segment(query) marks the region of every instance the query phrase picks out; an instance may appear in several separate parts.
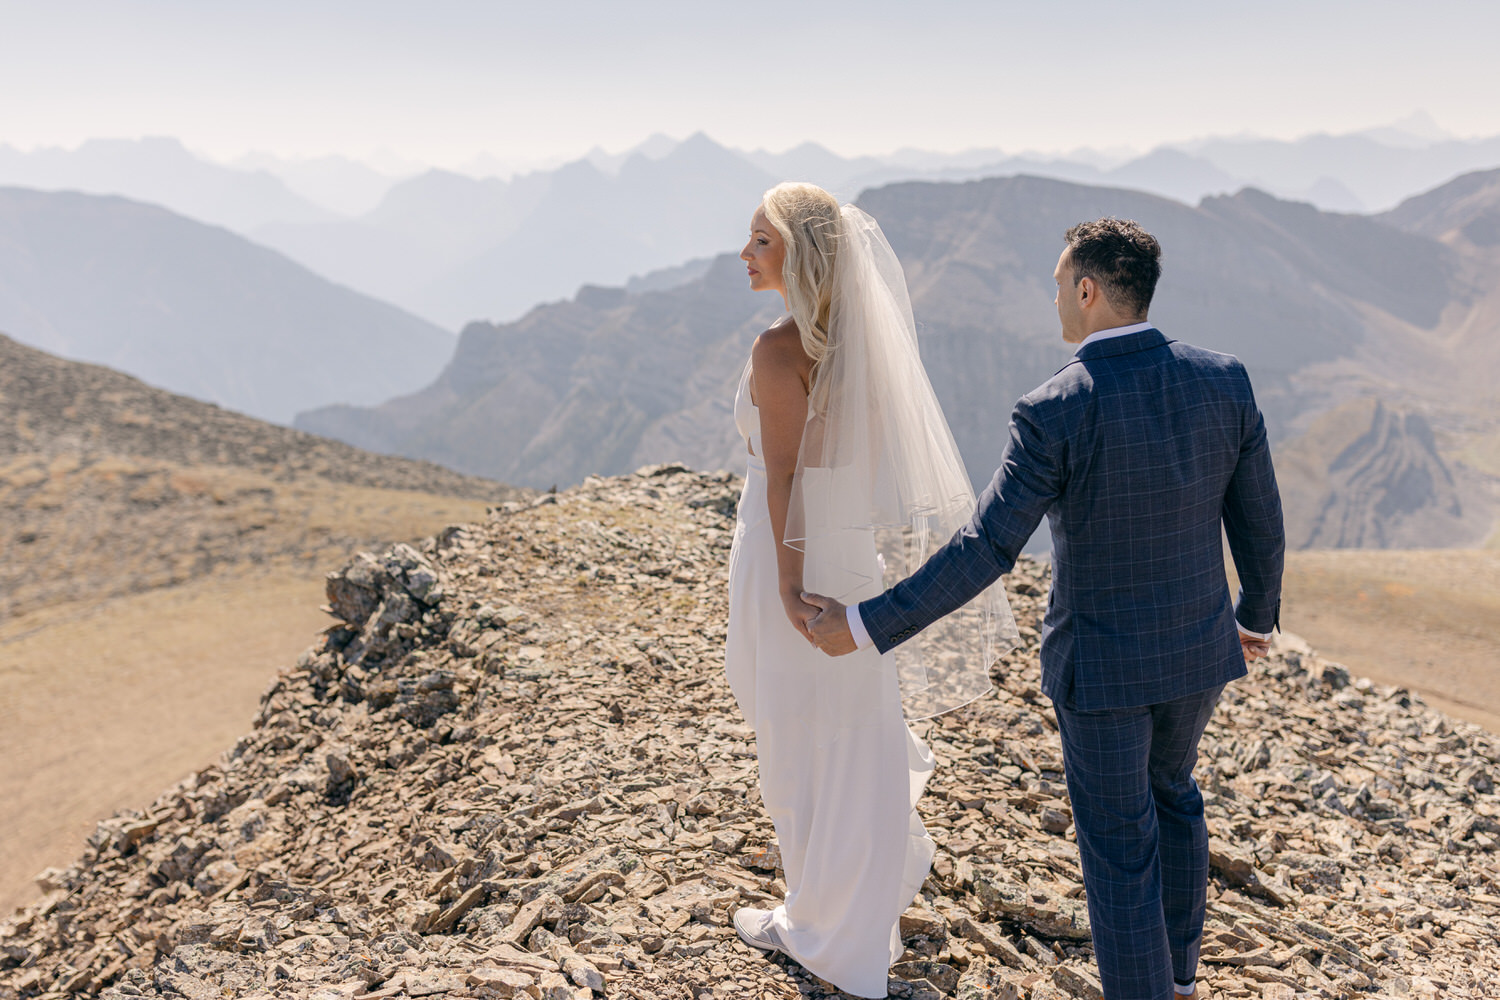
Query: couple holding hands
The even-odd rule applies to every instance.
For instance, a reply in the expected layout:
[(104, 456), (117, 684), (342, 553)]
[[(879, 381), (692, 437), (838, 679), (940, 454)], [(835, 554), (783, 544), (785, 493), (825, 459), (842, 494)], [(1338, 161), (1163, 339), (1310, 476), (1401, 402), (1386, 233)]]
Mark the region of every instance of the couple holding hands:
[[(1265, 430), (1245, 369), (1237, 359), (1169, 339), (1146, 319), (1161, 267), (1158, 241), (1133, 222), (1104, 218), (1069, 228), (1053, 275), (1063, 340), (1077, 349), (1057, 374), (1015, 403), (1001, 466), (978, 501), (920, 360), (901, 266), (873, 218), (810, 184), (781, 184), (765, 194), (743, 253), (752, 289), (780, 292), (788, 313), (757, 338), (734, 401), (735, 420), (750, 456), (730, 560), (726, 673), (739, 706), (756, 732), (762, 794), (782, 851), (787, 896), (774, 910), (738, 910), (735, 928), (752, 947), (782, 951), (849, 994), (884, 997), (889, 966), (902, 952), (898, 920), (927, 875), (935, 847), (914, 808), (935, 761), (906, 722), (951, 710), (991, 691), (989, 667), (1017, 636), (1000, 581), (1044, 515), (1051, 526), (1053, 578), (1041, 638), (1042, 687), (1055, 708), (1097, 962), (1107, 1000), (1160, 1000), (1193, 995), (1208, 885), (1208, 836), (1193, 771), (1199, 740), (1222, 689), (1264, 651), (1277, 621), (1284, 542), (1280, 505)], [(1221, 545), (1226, 534), (1241, 584), (1237, 601), (1230, 598)]]

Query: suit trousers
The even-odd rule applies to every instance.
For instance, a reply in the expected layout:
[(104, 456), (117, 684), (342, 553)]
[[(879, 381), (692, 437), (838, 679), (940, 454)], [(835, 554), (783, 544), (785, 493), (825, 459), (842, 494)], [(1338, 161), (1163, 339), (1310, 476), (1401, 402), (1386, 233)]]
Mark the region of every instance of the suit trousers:
[(1202, 796), (1192, 775), (1200, 739), (1224, 685), (1165, 703), (1121, 709), (1080, 712), (1055, 703), (1067, 782), (1081, 859), (1095, 956), (1107, 1000), (1165, 1000), (1172, 996), (1172, 981), (1195, 981), (1205, 911), (1209, 852)]

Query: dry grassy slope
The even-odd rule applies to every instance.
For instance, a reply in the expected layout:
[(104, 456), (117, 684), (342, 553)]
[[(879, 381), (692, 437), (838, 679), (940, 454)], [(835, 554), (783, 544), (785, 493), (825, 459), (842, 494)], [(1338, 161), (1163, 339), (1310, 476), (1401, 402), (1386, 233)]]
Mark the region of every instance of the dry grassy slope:
[(287, 482), (242, 467), (184, 466), (129, 457), (65, 454), (17, 457), (0, 467), (0, 618), (14, 617), (61, 602), (91, 601), (186, 583), (225, 568), (279, 566), (301, 577), (328, 568), (357, 548), (394, 538), (411, 538), (482, 512), (484, 503), (467, 498), (338, 483), (307, 475)]
[(223, 409), (215, 405), (157, 389), (131, 377), (101, 366), (70, 361), (21, 345), (0, 334), (0, 457), (67, 453), (133, 456), (188, 466), (208, 465), (246, 468), (286, 482), (313, 475), (334, 482), (492, 500), (507, 489), (493, 481), (460, 474), (431, 463), (380, 455)]
[(1284, 587), (1283, 626), (1306, 639), (1324, 655), (1348, 665), (1355, 673), (1415, 690), (1450, 713), (1500, 732), (1500, 611), (1500, 550), (1388, 551), (1320, 550), (1289, 553)]
[(222, 572), (188, 586), (160, 588), (111, 600), (56, 605), (0, 624), (0, 759), (7, 762), (0, 784), (6, 808), (0, 811), (0, 914), (35, 897), (34, 874), (75, 854), (100, 817), (138, 803), (211, 759), (245, 730), (267, 678), (297, 655), (329, 621), (318, 609), (323, 587), (322, 570), (298, 575), (278, 567), (260, 572)]

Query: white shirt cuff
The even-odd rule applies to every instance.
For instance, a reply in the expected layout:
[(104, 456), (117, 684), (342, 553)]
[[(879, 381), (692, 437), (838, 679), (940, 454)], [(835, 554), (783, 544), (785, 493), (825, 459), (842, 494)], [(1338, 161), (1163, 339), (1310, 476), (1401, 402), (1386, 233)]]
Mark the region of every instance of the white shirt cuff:
[(862, 649), (873, 645), (873, 641), (870, 637), (860, 615), (857, 604), (846, 607), (846, 616), (849, 630), (857, 648)]
[(1272, 633), (1260, 633), (1249, 630), (1237, 624), (1237, 628), (1240, 635), (1259, 640), (1266, 641), (1270, 641), (1272, 637)]

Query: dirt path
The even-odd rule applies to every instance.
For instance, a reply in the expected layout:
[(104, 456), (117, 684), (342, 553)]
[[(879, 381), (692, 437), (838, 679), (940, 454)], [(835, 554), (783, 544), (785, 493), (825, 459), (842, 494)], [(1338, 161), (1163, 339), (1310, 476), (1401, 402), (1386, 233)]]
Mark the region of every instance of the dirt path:
[(0, 625), (0, 759), (6, 763), (0, 782), (0, 914), (36, 895), (30, 878), (46, 866), (64, 864), (78, 855), (98, 819), (124, 807), (141, 808), (166, 787), (212, 761), (249, 729), (261, 693), (278, 669), (291, 665), (329, 620), (321, 613), (322, 577), (306, 573), (223, 577), (111, 601), (93, 610), (60, 606)]

